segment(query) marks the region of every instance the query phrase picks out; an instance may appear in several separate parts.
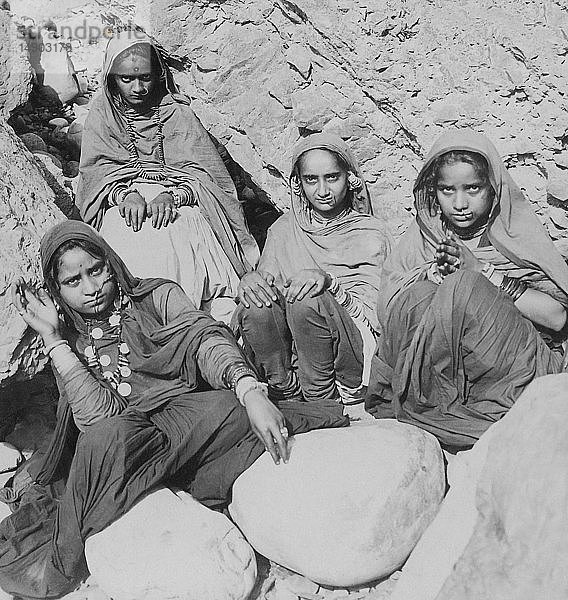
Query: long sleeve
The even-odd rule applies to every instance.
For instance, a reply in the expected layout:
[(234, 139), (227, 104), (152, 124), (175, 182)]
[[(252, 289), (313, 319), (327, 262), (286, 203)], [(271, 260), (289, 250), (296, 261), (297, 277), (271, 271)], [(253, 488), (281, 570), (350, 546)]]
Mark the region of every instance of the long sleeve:
[[(214, 334), (201, 343), (197, 351), (197, 363), (202, 377), (215, 389), (227, 388), (226, 382), (233, 380), (232, 374), (241, 369), (246, 369), (252, 373), (236, 342), (220, 334)], [(186, 309), (196, 310), (191, 301), (179, 286), (173, 283), (169, 286), (161, 286), (152, 292), (154, 304), (165, 325), (177, 317)]]
[(84, 431), (91, 425), (103, 419), (121, 413), (125, 406), (126, 402), (121, 402), (119, 397), (95, 378), (67, 345), (56, 347), (51, 353), (52, 363), (60, 392), (64, 394), (71, 408), (74, 420), (79, 430)]

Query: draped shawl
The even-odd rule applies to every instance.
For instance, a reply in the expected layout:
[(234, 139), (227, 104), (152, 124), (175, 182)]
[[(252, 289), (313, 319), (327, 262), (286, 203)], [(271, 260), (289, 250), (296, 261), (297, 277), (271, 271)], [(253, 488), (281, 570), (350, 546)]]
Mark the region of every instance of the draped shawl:
[(295, 186), (291, 185), (291, 210), (276, 221), (270, 228), (258, 268), (273, 275), (278, 286), (303, 269), (312, 268), (321, 269), (335, 276), (343, 287), (362, 302), (367, 317), (373, 326), (377, 327), (376, 307), (379, 290), (381, 265), (390, 247), (390, 239), (379, 220), (373, 216), (368, 190), (360, 171), (359, 165), (349, 148), (339, 137), (329, 134), (314, 134), (300, 141), (293, 152), (291, 181), (300, 156), (309, 150), (320, 149), (332, 152), (341, 158), (362, 182), (362, 187), (352, 192), (351, 205), (353, 209), (340, 219), (331, 219), (328, 223), (312, 222), (306, 199), (294, 191)]
[[(153, 304), (152, 292), (161, 285), (173, 283), (168, 280), (160, 279), (138, 279), (131, 274), (123, 262), (107, 243), (87, 224), (76, 221), (66, 221), (55, 226), (44, 235), (40, 247), (41, 261), (45, 279), (50, 293), (63, 310), (68, 327), (65, 336), (76, 353), (81, 357), (80, 348), (84, 348), (88, 342), (87, 324), (81, 314), (69, 307), (62, 298), (58, 289), (47, 276), (50, 261), (57, 249), (64, 243), (70, 240), (91, 241), (106, 254), (109, 264), (125, 294), (130, 300), (130, 306), (124, 309), (122, 314), (123, 335), (130, 348), (129, 359), (130, 367), (133, 371), (147, 375), (148, 387), (140, 394), (132, 393), (128, 398), (127, 404), (145, 412), (154, 410), (170, 400), (196, 388), (198, 384), (198, 372), (196, 360), (197, 350), (202, 340), (211, 335), (221, 335), (233, 341), (232, 333), (224, 326), (190, 305), (175, 319), (164, 326)], [(53, 442), (36, 481), (43, 483), (49, 482), (53, 476), (63, 452), (66, 441), (74, 428), (71, 410), (66, 398), (64, 389), (60, 389), (61, 395), (58, 410), (58, 423)], [(91, 372), (115, 397), (124, 407), (125, 401), (104, 378), (95, 372)]]
[[(179, 92), (161, 49), (145, 34), (139, 31), (123, 31), (109, 40), (105, 55), (102, 77), (102, 89), (94, 99), (86, 121), (82, 142), (79, 183), (76, 201), (84, 221), (100, 229), (106, 209), (109, 191), (118, 183), (129, 183), (141, 174), (132, 162), (128, 148), (130, 141), (125, 118), (109, 88), (109, 79), (114, 61), (125, 50), (137, 44), (148, 44), (154, 49), (159, 60), (164, 91), (159, 103), (159, 113), (163, 128), (163, 138), (166, 179), (173, 185), (187, 182), (194, 191), (197, 202), (237, 273), (241, 276), (255, 265), (258, 259), (258, 248), (246, 225), (242, 208), (237, 198), (233, 182), (212, 140), (190, 107), (190, 100)], [(157, 133), (157, 125), (148, 118), (148, 126), (137, 132), (145, 145), (151, 144)], [(153, 165), (145, 165), (149, 171)]]
[[(495, 191), (495, 195), (486, 231), (484, 235), (491, 244), (471, 249), (480, 261), (490, 263), (505, 274), (521, 278), (533, 287), (547, 293), (566, 305), (568, 301), (568, 267), (522, 192), (510, 176), (494, 145), (482, 134), (465, 130), (447, 132), (438, 139), (429, 153), (414, 185), (416, 217), (384, 264), (382, 282), (384, 291), (381, 312), (388, 310), (394, 298), (414, 282), (424, 277), (428, 268), (434, 261), (436, 245), (446, 236), (439, 215), (433, 213), (426, 184), (435, 159), (453, 150), (474, 152), (486, 158), (489, 168), (489, 181)], [(381, 313), (381, 321), (386, 317)]]

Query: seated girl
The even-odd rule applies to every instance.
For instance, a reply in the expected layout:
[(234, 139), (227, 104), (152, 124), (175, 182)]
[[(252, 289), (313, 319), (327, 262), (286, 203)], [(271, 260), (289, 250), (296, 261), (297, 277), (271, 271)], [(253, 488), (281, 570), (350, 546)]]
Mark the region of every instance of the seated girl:
[(471, 446), (488, 427), (506, 413), (527, 384), (536, 377), (562, 369), (562, 356), (550, 350), (534, 326), (557, 332), (565, 326), (568, 297), (568, 267), (517, 185), (513, 182), (493, 145), (485, 136), (464, 130), (446, 133), (435, 143), (414, 185), (416, 217), (384, 265), (380, 318), (385, 331), (373, 363), (367, 409), (376, 416), (393, 416), (432, 431), (446, 446)]
[[(21, 281), (14, 289), (14, 302), (25, 321), (42, 336), (61, 391), (57, 428), (51, 446), (42, 460), (32, 458), (27, 469), (28, 483), (20, 472), (21, 490), (12, 488), (13, 496), (22, 493), (18, 509), (0, 524), (0, 586), (9, 593), (27, 598), (57, 597), (68, 592), (87, 574), (83, 541), (104, 528), (131, 508), (146, 492), (165, 482), (186, 490), (210, 508), (225, 507), (233, 481), (267, 449), (276, 463), (289, 460), (288, 435), (320, 426), (341, 426), (347, 423), (334, 403), (320, 403), (317, 407), (290, 403), (280, 411), (273, 405), (245, 361), (227, 328), (195, 308), (176, 283), (161, 279), (135, 279), (115, 252), (87, 224), (70, 221), (54, 226), (41, 243), (41, 259), (47, 290), (36, 294)], [(59, 319), (57, 304), (63, 313), (65, 327)]]
[(196, 306), (227, 323), (232, 315), (239, 277), (255, 266), (258, 259), (258, 249), (245, 224), (243, 212), (232, 181), (211, 139), (189, 106), (189, 99), (179, 93), (162, 53), (149, 37), (139, 31), (124, 30), (109, 40), (104, 62), (101, 93), (93, 100), (83, 135), (77, 203), (83, 220), (100, 230), (101, 234), (116, 250), (133, 273), (142, 277), (164, 277), (178, 282)]
[(239, 287), (239, 296), (242, 306), (238, 312), (243, 338), (259, 371), (267, 378), (270, 393), (275, 398), (290, 398), (342, 400), (346, 403), (357, 402), (367, 381), (369, 364), (376, 345), (378, 326), (376, 315), (376, 299), (378, 294), (380, 269), (389, 247), (389, 240), (378, 220), (372, 216), (369, 195), (355, 159), (346, 144), (335, 135), (317, 134), (301, 140), (294, 151), (290, 181), (291, 195), (291, 210), (280, 218), (269, 230), (266, 243), (257, 270), (244, 276)]

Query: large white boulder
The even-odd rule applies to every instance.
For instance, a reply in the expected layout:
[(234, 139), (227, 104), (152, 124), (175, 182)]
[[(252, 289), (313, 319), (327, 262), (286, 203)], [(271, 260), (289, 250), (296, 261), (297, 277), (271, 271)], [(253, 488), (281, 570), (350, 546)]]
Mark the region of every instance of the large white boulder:
[(238, 478), (233, 487), (233, 501), (229, 508), (232, 517), (253, 547), (264, 556), (321, 584), (343, 587), (357, 585), (387, 576), (402, 564), (436, 513), (444, 493), (445, 479), (441, 450), (435, 438), (418, 428), (391, 420), (357, 424), (345, 429), (319, 430), (296, 436), (289, 463), (276, 466), (266, 453)]
[(86, 541), (86, 554), (89, 570), (101, 589), (115, 600), (243, 600), (248, 597), (255, 583), (257, 570), (254, 552), (234, 525), (222, 514), (209, 510), (184, 492), (174, 493), (168, 489), (162, 488), (146, 496), (125, 515), (107, 528)]

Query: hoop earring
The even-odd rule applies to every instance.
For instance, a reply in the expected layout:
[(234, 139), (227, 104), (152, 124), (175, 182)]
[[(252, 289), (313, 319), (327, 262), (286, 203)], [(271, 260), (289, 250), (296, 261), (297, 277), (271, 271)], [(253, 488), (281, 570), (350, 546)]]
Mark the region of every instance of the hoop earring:
[(347, 179), (348, 183), (348, 188), (352, 191), (357, 191), (361, 189), (362, 189), (363, 185), (361, 178), (360, 178), (354, 173), (350, 171), (349, 170)]

